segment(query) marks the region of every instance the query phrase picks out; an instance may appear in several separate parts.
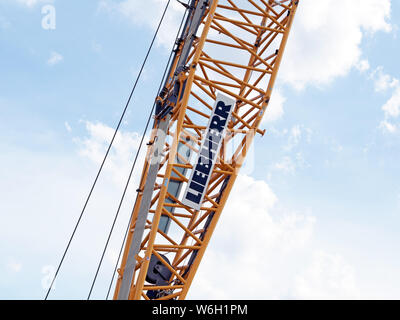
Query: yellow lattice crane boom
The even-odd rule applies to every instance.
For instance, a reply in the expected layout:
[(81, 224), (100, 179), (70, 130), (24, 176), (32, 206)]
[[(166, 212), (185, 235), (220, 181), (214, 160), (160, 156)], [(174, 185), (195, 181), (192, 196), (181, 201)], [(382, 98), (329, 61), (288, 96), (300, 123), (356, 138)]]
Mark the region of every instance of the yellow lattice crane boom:
[[(255, 135), (265, 133), (259, 127), (268, 106), (299, 0), (191, 0), (187, 6), (187, 18), (175, 48), (175, 52), (165, 84), (158, 97), (153, 128), (142, 173), (141, 181), (121, 264), (119, 270), (114, 299), (157, 299), (164, 300), (185, 298), (243, 163)], [(243, 213), (244, 220), (251, 213)]]

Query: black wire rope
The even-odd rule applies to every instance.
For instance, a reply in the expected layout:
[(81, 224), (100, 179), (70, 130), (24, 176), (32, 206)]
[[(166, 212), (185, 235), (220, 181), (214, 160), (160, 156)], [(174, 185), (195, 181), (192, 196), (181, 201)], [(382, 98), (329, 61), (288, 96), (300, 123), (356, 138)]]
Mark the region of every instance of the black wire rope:
[(103, 169), (105, 163), (107, 159), (112, 146), (113, 146), (115, 139), (124, 118), (127, 110), (142, 74), (146, 63), (152, 49), (160, 28), (171, 0), (168, 0), (167, 4), (157, 29), (154, 35), (151, 43), (134, 84), (124, 109), (109, 145), (105, 155), (95, 179), (93, 184), (87, 197), (84, 205), (65, 250), (56, 271), (51, 283), (49, 287), (44, 300), (47, 300), (52, 289), (55, 281), (58, 275), (67, 253), (78, 228), (85, 212), (88, 203), (90, 199), (99, 177)]
[[(125, 186), (120, 202), (111, 227), (106, 243), (103, 250), (102, 255), (98, 264), (96, 272), (93, 280), (91, 286), (87, 299), (89, 300), (93, 291), (102, 264), (113, 232), (124, 200), (136, 165), (137, 160), (141, 150), (143, 143), (154, 109), (155, 103), (149, 115), (138, 149)], [(150, 49), (152, 47), (156, 38), (169, 6), (171, 0), (168, 0), (162, 16), (154, 36), (151, 44)], [(161, 84), (160, 87), (158, 91), (161, 89)], [(165, 72), (163, 77), (164, 79)]]
[[(106, 300), (108, 300), (114, 280), (115, 276), (125, 243), (131, 223), (133, 216), (133, 209), (126, 229), (126, 230), (119, 253), (118, 258), (115, 265), (112, 278), (110, 282), (109, 287), (107, 293)], [(158, 89), (158, 94), (159, 94), (163, 85), (167, 71), (174, 53), (174, 50), (172, 50), (165, 68), (164, 72), (160, 85)], [(186, 10), (181, 22), (180, 25), (176, 38), (176, 43), (178, 39), (181, 32), (182, 27), (185, 21), (187, 10)], [(147, 132), (150, 120), (155, 108), (155, 101), (154, 103), (148, 119), (144, 133), (145, 132)], [(133, 208), (135, 207), (137, 200), (138, 196), (136, 196), (135, 204), (134, 204)], [(140, 186), (142, 182), (143, 181), (141, 181)]]

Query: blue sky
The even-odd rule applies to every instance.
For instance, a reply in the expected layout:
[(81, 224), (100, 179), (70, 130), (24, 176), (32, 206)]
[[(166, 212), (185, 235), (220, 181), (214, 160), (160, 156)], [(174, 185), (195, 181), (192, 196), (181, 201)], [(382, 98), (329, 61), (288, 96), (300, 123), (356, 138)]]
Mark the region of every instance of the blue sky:
[[(269, 112), (270, 116), (262, 125), (268, 131), (264, 137), (257, 137), (252, 153), (220, 222), (190, 293), (190, 298), (379, 298), (400, 298), (400, 260), (397, 253), (400, 242), (399, 134), (400, 78), (398, 28), (400, 5), (397, 1), (381, 0), (348, 1), (344, 0), (302, 0), (300, 5)], [(47, 273), (59, 260), (93, 179), (106, 144), (118, 120), (149, 44), (165, 1), (151, 0), (152, 12), (138, 0), (74, 1), (0, 0), (0, 128), (1, 132), (0, 211), (0, 299), (40, 299), (44, 297)], [(170, 10), (129, 110), (111, 158), (69, 254), (52, 298), (85, 299), (135, 151), (164, 68), (182, 10), (175, 4)], [(131, 187), (94, 294), (94, 298), (104, 298), (119, 246), (134, 198), (137, 173)], [(56, 30), (45, 30), (42, 26), (42, 7), (51, 4), (56, 10)], [(244, 271), (260, 281), (257, 287), (246, 281)], [(241, 277), (233, 286), (230, 280), (232, 275)], [(257, 223), (249, 221), (243, 226), (250, 212)], [(226, 265), (222, 273), (216, 271), (216, 265)], [(255, 228), (260, 228), (258, 235), (253, 234)]]

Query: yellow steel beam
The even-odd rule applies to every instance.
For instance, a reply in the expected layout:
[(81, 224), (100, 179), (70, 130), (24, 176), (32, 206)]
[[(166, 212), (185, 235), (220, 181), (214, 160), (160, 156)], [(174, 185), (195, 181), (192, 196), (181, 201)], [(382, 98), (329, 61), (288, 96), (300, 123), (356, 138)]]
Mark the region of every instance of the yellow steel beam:
[[(175, 70), (183, 45), (179, 46), (168, 79), (178, 79), (181, 84), (179, 98), (175, 105), (171, 105), (171, 117), (168, 134), (158, 172), (148, 216), (148, 220), (140, 251), (136, 257), (137, 261), (128, 299), (149, 299), (148, 290), (159, 292), (158, 300), (184, 299), (187, 294), (242, 165), (256, 133), (265, 134), (259, 127), (268, 106), (299, 1), (295, 0), (212, 0), (202, 18), (201, 34), (193, 42), (186, 64), (186, 68), (177, 75)], [(179, 198), (168, 193), (168, 186), (171, 181), (187, 184), (188, 176), (177, 169), (193, 170), (193, 161), (188, 164), (180, 153), (180, 147), (184, 145), (197, 153), (212, 113), (217, 91), (234, 99), (236, 103), (224, 137), (217, 164), (213, 169), (200, 210), (195, 210), (183, 204)], [(146, 281), (150, 260), (154, 254), (171, 273), (171, 277), (164, 285), (153, 285)], [(139, 192), (134, 211), (116, 286), (114, 298), (117, 298), (126, 265), (138, 212), (143, 195)], [(150, 144), (143, 170), (139, 189), (143, 190), (146, 184), (151, 156), (154, 151)], [(172, 226), (168, 235), (159, 229), (159, 223), (162, 216), (169, 217)], [(151, 141), (157, 139), (158, 119), (154, 125)], [(172, 80), (166, 84), (166, 89), (172, 89), (176, 84)], [(233, 145), (233, 137), (238, 137), (242, 140), (237, 146)], [(167, 263), (161, 256), (166, 253), (171, 264)], [(193, 141), (195, 148), (184, 141)]]

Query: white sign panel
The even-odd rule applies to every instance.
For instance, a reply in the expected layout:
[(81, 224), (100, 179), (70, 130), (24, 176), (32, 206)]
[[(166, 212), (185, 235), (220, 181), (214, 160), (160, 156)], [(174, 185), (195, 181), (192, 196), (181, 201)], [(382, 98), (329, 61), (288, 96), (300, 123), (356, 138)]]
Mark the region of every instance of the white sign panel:
[(227, 125), (236, 102), (235, 100), (220, 93), (218, 93), (214, 108), (210, 118), (202, 144), (189, 180), (187, 186), (182, 202), (184, 204), (196, 210), (200, 210), (216, 160), (221, 147)]

